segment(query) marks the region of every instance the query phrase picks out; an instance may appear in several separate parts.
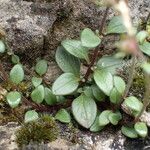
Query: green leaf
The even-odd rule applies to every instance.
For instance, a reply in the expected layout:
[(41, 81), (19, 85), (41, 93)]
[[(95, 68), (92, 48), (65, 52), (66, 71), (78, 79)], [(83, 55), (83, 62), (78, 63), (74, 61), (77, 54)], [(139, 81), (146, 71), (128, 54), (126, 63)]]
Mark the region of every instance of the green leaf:
[(119, 33), (117, 34), (124, 33), (126, 32), (126, 29), (123, 23), (123, 20), (121, 16), (114, 16), (109, 23), (107, 29), (106, 30), (107, 34), (114, 33)]
[(134, 126), (135, 131), (142, 137), (145, 138), (146, 137), (148, 133), (148, 129), (145, 123), (143, 122), (137, 122)]
[(81, 39), (82, 45), (89, 48), (93, 48), (98, 46), (101, 42), (101, 40), (91, 29), (87, 28), (83, 30), (81, 34)]
[(99, 88), (108, 96), (109, 96), (111, 91), (113, 87), (113, 79), (112, 74), (105, 70), (100, 70), (96, 69), (94, 72), (94, 79)]
[(99, 117), (99, 125), (101, 126), (105, 126), (110, 123), (109, 119), (108, 118), (111, 112), (112, 114), (112, 111), (110, 110), (106, 110), (102, 112)]
[(38, 103), (42, 103), (44, 99), (44, 89), (43, 85), (39, 85), (39, 86), (35, 88), (31, 94), (31, 97), (34, 102)]
[(48, 64), (47, 66), (47, 61), (45, 60), (39, 60), (36, 65), (35, 67), (35, 71), (41, 76), (45, 74), (47, 72)]
[(18, 92), (9, 92), (6, 97), (8, 104), (13, 108), (17, 107), (21, 101), (21, 94)]
[(66, 50), (71, 54), (79, 58), (84, 59), (88, 61), (89, 57), (88, 59), (88, 49), (82, 46), (81, 42), (76, 40), (65, 40), (63, 41), (62, 41), (61, 45), (62, 43), (62, 45), (65, 49)]
[(145, 73), (146, 72), (148, 74), (150, 74), (150, 63), (146, 62), (144, 62), (141, 66)]
[(72, 106), (72, 108), (73, 114), (77, 122), (81, 125), (86, 128), (90, 128), (93, 123), (94, 123), (96, 116), (97, 113), (97, 109), (95, 101), (91, 98), (86, 96), (86, 95), (83, 94), (81, 95), (73, 101)]
[(118, 123), (122, 118), (122, 116), (120, 112), (115, 112), (117, 113), (110, 113), (108, 119), (109, 117), (109, 122), (110, 120), (111, 124), (115, 125), (119, 124)]
[(124, 135), (130, 138), (137, 138), (138, 136), (138, 134), (137, 133), (133, 127), (122, 126), (121, 130)]
[(24, 118), (25, 123), (26, 123), (37, 120), (39, 117), (38, 113), (34, 110), (29, 110), (31, 111), (27, 111), (25, 114), (25, 120)]
[(106, 96), (105, 95), (98, 87), (97, 85), (93, 85), (91, 86), (93, 94), (93, 95), (97, 101), (104, 101)]
[(84, 94), (88, 97), (94, 98), (93, 94), (92, 89), (90, 86), (86, 86), (85, 88), (84, 86)]
[(145, 42), (141, 45), (139, 45), (140, 50), (145, 54), (149, 56), (150, 56), (150, 43), (149, 42)]
[(103, 56), (102, 59), (101, 57), (97, 63), (97, 67), (100, 69), (104, 69), (113, 74), (116, 74), (117, 69), (119, 69), (123, 67), (125, 63), (124, 62), (122, 59), (116, 58), (112, 56)]
[(78, 87), (79, 83), (79, 79), (77, 77), (76, 78), (74, 74), (70, 73), (65, 73), (63, 74), (59, 77), (57, 79), (54, 83), (52, 87), (52, 90), (55, 95), (67, 95), (73, 93)]
[(114, 87), (111, 92), (110, 95), (110, 101), (115, 104), (118, 104), (120, 102), (121, 98), (122, 95), (118, 92), (118, 90)]
[(58, 47), (56, 53), (55, 58), (56, 56), (56, 61), (58, 65), (64, 72), (68, 73), (72, 73), (76, 75), (79, 75), (80, 71), (80, 63), (79, 59), (75, 57), (69, 53), (65, 51), (63, 47)]
[(70, 123), (71, 119), (70, 114), (64, 109), (60, 109), (57, 113), (55, 117), (55, 119), (56, 119), (63, 123)]
[(57, 98), (56, 97), (49, 88), (45, 88), (45, 100), (48, 105), (53, 105), (57, 103)]
[(20, 58), (16, 55), (12, 55), (11, 60), (13, 64), (18, 64), (20, 62)]
[(137, 41), (141, 44), (143, 44), (143, 43), (148, 36), (148, 32), (146, 31), (140, 31), (136, 36)]
[(32, 77), (32, 83), (34, 87), (35, 87), (39, 86), (42, 82), (42, 78)]
[(1, 40), (0, 41), (0, 53), (4, 53), (6, 49), (4, 42)]
[(114, 76), (114, 85), (117, 90), (120, 94), (123, 94), (125, 90), (126, 86), (125, 82), (124, 81), (121, 77), (117, 76)]
[(99, 123), (99, 116), (97, 116), (94, 122), (90, 128), (91, 133), (92, 132), (96, 132), (101, 131), (104, 127), (105, 126), (100, 126)]
[(137, 99), (137, 98), (133, 96), (129, 96), (131, 97), (128, 97), (125, 99), (123, 104), (127, 107), (134, 111), (139, 112), (140, 112), (143, 106), (142, 102)]
[(24, 79), (24, 71), (22, 67), (22, 65), (18, 64), (14, 66), (10, 72), (10, 79), (13, 83), (18, 84)]

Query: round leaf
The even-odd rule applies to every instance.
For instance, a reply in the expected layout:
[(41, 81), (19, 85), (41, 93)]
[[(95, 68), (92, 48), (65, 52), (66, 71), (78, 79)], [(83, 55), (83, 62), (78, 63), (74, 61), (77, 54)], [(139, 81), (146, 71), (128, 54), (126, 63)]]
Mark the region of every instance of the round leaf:
[(99, 45), (101, 41), (101, 40), (91, 29), (87, 28), (83, 30), (81, 34), (81, 39), (82, 45), (89, 48), (93, 48)]
[(56, 54), (55, 58), (56, 56), (56, 61), (58, 65), (64, 72), (68, 73), (72, 73), (76, 75), (79, 75), (80, 71), (80, 63), (79, 59), (75, 57), (69, 53), (65, 51), (63, 47), (58, 47), (57, 52), (56, 50)]
[(42, 82), (42, 78), (33, 77), (32, 79), (32, 83), (34, 87), (35, 87), (39, 86)]
[(144, 62), (141, 67), (142, 67), (142, 68), (144, 71), (145, 72), (148, 74), (150, 74), (150, 63), (146, 62)]
[(112, 113), (112, 111), (108, 110), (106, 110), (102, 112), (99, 117), (99, 125), (102, 126), (106, 126), (106, 125), (110, 123), (108, 122), (110, 122), (108, 118), (110, 113)]
[(131, 97), (128, 97), (125, 99), (123, 104), (132, 110), (138, 112), (140, 112), (143, 106), (142, 102), (137, 99), (137, 98), (133, 96), (129, 96)]
[(134, 126), (134, 128), (139, 135), (144, 138), (145, 137), (146, 137), (148, 133), (148, 129), (145, 123), (143, 122), (137, 122)]
[(105, 97), (105, 94), (99, 89), (97, 85), (93, 85), (91, 86), (92, 90), (94, 96), (97, 101), (104, 101)]
[(115, 74), (117, 70), (118, 69), (122, 68), (124, 65), (125, 64), (122, 59), (119, 59), (112, 56), (102, 56), (104, 57), (100, 58), (97, 64), (98, 68), (107, 70), (109, 72), (113, 74)]
[(94, 79), (99, 88), (108, 96), (109, 96), (111, 91), (113, 87), (113, 79), (112, 74), (108, 72), (105, 70), (100, 70), (96, 69), (94, 72)]
[(58, 78), (57, 79), (54, 83), (52, 87), (52, 90), (55, 95), (65, 95), (73, 93), (78, 87), (79, 83), (79, 79), (77, 77), (76, 78), (74, 74), (70, 73), (65, 73), (63, 74)]
[(48, 105), (53, 105), (57, 103), (57, 98), (56, 97), (49, 88), (45, 88), (45, 100)]
[(56, 119), (63, 123), (70, 123), (71, 119), (70, 114), (64, 109), (60, 109), (57, 113), (55, 117), (55, 119)]
[(35, 67), (35, 71), (41, 76), (45, 74), (47, 72), (48, 64), (47, 66), (47, 61), (45, 60), (39, 60), (36, 65)]
[(24, 79), (24, 71), (22, 67), (22, 65), (18, 64), (14, 66), (10, 72), (10, 79), (13, 83), (18, 84)]
[(38, 103), (42, 103), (44, 99), (44, 89), (43, 85), (39, 85), (41, 86), (36, 87), (36, 90), (35, 88), (31, 94), (31, 97), (34, 102)]
[(115, 104), (119, 103), (121, 99), (121, 95), (122, 96), (115, 87), (114, 87), (111, 92), (110, 95), (110, 101)]
[(65, 40), (63, 41), (62, 41), (61, 45), (62, 43), (62, 45), (65, 49), (66, 50), (71, 54), (79, 58), (83, 59), (88, 60), (88, 49), (82, 46), (81, 42), (76, 40)]
[(141, 44), (143, 44), (143, 43), (148, 36), (148, 32), (146, 31), (140, 31), (136, 36), (137, 41)]
[(72, 108), (73, 114), (75, 118), (79, 124), (86, 128), (90, 128), (90, 127), (94, 122), (96, 117), (97, 111), (97, 109), (95, 101), (91, 98), (86, 96), (86, 95), (83, 94), (81, 95), (73, 101), (72, 106)]
[(88, 97), (94, 98), (93, 94), (92, 89), (90, 86), (86, 86), (84, 89), (84, 94)]
[(114, 125), (117, 125), (118, 123), (122, 118), (122, 117), (120, 112), (115, 112), (117, 113), (110, 113), (108, 119), (109, 117), (109, 121)]
[(114, 76), (114, 85), (117, 90), (120, 94), (123, 94), (125, 90), (126, 85), (125, 84), (124, 80), (120, 77), (118, 76)]
[(21, 94), (18, 92), (11, 92), (7, 94), (6, 98), (9, 105), (13, 108), (17, 107), (21, 101)]
[(104, 127), (105, 126), (100, 126), (99, 123), (99, 117), (97, 116), (94, 122), (90, 128), (90, 131), (95, 132), (101, 131)]
[(0, 53), (4, 53), (6, 48), (4, 43), (1, 39), (0, 41)]
[(122, 126), (121, 130), (124, 135), (130, 138), (137, 138), (138, 136), (138, 134), (137, 133), (133, 127)]
[(16, 55), (12, 55), (11, 60), (13, 64), (18, 64), (20, 62), (20, 58)]
[(25, 114), (25, 120), (24, 118), (25, 122), (25, 123), (37, 120), (39, 117), (38, 113), (34, 110), (29, 110), (31, 111), (27, 111)]
[(145, 54), (149, 56), (150, 56), (150, 43), (149, 42), (145, 42), (141, 45), (139, 45), (140, 50)]
[(106, 30), (107, 34), (114, 33), (119, 33), (117, 34), (124, 33), (126, 32), (126, 29), (123, 23), (122, 17), (120, 16), (114, 16), (109, 23), (107, 29)]

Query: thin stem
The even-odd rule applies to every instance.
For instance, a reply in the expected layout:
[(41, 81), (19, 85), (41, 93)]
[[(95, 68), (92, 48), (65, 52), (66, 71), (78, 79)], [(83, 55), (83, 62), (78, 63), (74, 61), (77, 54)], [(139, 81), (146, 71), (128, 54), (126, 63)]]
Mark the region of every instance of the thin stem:
[(135, 122), (137, 122), (143, 113), (146, 109), (147, 107), (150, 103), (150, 75), (146, 73), (145, 74), (145, 91), (143, 101), (143, 106), (141, 111), (135, 119)]
[[(131, 87), (133, 82), (135, 69), (136, 63), (136, 56), (132, 56), (132, 62), (131, 66), (129, 70), (129, 75), (127, 84), (123, 97), (124, 98), (127, 96), (129, 91)], [(122, 101), (123, 101), (123, 100), (122, 99)], [(121, 101), (121, 103), (122, 103), (122, 102)]]
[[(99, 53), (99, 49), (103, 48), (101, 47), (103, 46), (95, 48), (94, 53), (91, 59), (91, 61), (88, 67), (84, 77), (84, 82), (81, 82), (81, 85), (86, 82), (87, 82), (89, 77), (92, 72), (92, 68), (94, 65), (97, 59)], [(107, 7), (104, 14), (101, 25), (100, 24), (99, 33), (101, 35), (106, 22), (106, 19), (109, 11), (109, 7)]]

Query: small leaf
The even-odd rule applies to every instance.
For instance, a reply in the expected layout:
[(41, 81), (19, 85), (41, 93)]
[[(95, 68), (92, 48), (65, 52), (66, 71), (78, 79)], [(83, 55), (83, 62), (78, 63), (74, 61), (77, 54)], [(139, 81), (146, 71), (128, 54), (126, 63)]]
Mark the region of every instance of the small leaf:
[(16, 55), (12, 55), (11, 60), (13, 64), (18, 64), (20, 62), (20, 58)]
[(1, 40), (0, 41), (0, 53), (4, 53), (6, 49), (4, 42)]
[(109, 23), (107, 29), (106, 30), (107, 34), (114, 33), (119, 33), (117, 34), (124, 33), (126, 32), (126, 29), (123, 23), (123, 20), (121, 16), (114, 16)]
[(137, 138), (138, 136), (138, 134), (137, 133), (133, 127), (122, 126), (121, 130), (124, 135), (130, 138)]
[(35, 88), (31, 94), (31, 97), (34, 102), (38, 103), (42, 103), (44, 99), (44, 89), (43, 85), (39, 85), (39, 86)]
[(127, 107), (134, 111), (139, 112), (140, 112), (143, 106), (142, 102), (137, 99), (137, 98), (133, 96), (129, 96), (131, 97), (128, 97), (125, 99), (123, 104)]
[(35, 71), (41, 76), (45, 74), (47, 72), (48, 64), (47, 66), (47, 61), (45, 60), (39, 60), (36, 65), (35, 67)]
[(48, 105), (53, 105), (57, 103), (57, 98), (56, 97), (49, 88), (45, 88), (45, 100)]
[(149, 42), (145, 42), (141, 45), (139, 45), (140, 50), (145, 54), (149, 56), (150, 56), (150, 43)]
[(21, 94), (18, 92), (9, 92), (6, 97), (8, 104), (13, 108), (17, 107), (21, 101)]
[(108, 118), (110, 114), (111, 113), (113, 112), (109, 110), (106, 110), (102, 112), (99, 117), (99, 125), (101, 126), (105, 126), (110, 123), (109, 119)]
[(118, 104), (120, 102), (121, 98), (122, 95), (118, 92), (118, 90), (114, 87), (111, 92), (110, 95), (110, 101), (115, 104)]
[(60, 109), (57, 113), (55, 117), (56, 119), (63, 123), (70, 123), (71, 119), (70, 114), (64, 109)]
[(148, 133), (148, 129), (145, 123), (143, 122), (137, 122), (134, 126), (134, 128), (139, 135), (144, 138), (146, 137)]
[(117, 125), (118, 123), (122, 118), (122, 117), (120, 112), (115, 112), (117, 113), (110, 113), (108, 119), (109, 117), (109, 121), (114, 125)]
[(103, 56), (102, 59), (101, 57), (97, 63), (97, 67), (102, 70), (103, 69), (104, 69), (113, 74), (116, 74), (117, 69), (119, 69), (123, 67), (125, 63), (124, 62), (122, 59), (116, 58), (112, 56)]
[(27, 111), (25, 114), (25, 120), (24, 118), (25, 122), (25, 123), (37, 120), (39, 117), (38, 113), (34, 110), (29, 110), (31, 111)]
[(80, 71), (80, 63), (79, 59), (75, 57), (69, 53), (65, 51), (63, 47), (58, 47), (57, 51), (56, 52), (56, 61), (58, 65), (64, 72), (68, 73), (72, 73), (76, 75), (79, 75)]
[(141, 44), (143, 44), (143, 43), (148, 36), (148, 32), (146, 31), (140, 31), (136, 36), (137, 41)]
[(97, 111), (97, 109), (95, 101), (91, 98), (87, 97), (87, 96), (83, 94), (81, 95), (74, 100), (72, 104), (72, 108), (73, 114), (77, 122), (81, 125), (86, 128), (90, 128), (91, 126), (94, 122), (96, 117)]
[(79, 83), (79, 79), (77, 77), (76, 78), (74, 74), (70, 73), (65, 73), (63, 74), (59, 77), (57, 79), (54, 83), (52, 87), (52, 90), (55, 95), (67, 95), (73, 93), (78, 87)]
[(81, 34), (81, 39), (82, 45), (89, 48), (93, 48), (98, 46), (101, 42), (101, 40), (91, 29), (87, 28), (83, 30)]
[(94, 98), (93, 94), (92, 89), (90, 86), (86, 86), (85, 88), (84, 86), (84, 94), (88, 97)]
[(62, 43), (62, 45), (65, 49), (66, 50), (71, 54), (79, 58), (84, 59), (88, 61), (89, 57), (88, 59), (88, 49), (82, 46), (81, 42), (76, 40), (65, 40), (63, 41), (62, 41), (61, 45)]
[(105, 95), (98, 87), (97, 85), (93, 85), (91, 86), (92, 90), (94, 96), (97, 101), (104, 101), (106, 96)]
[(124, 80), (120, 77), (118, 76), (114, 76), (114, 85), (117, 90), (120, 94), (123, 94), (125, 90), (126, 85), (125, 84)]
[(24, 79), (24, 71), (22, 67), (22, 65), (18, 64), (14, 66), (10, 72), (10, 79), (13, 83), (18, 84)]
[(34, 87), (35, 87), (39, 86), (42, 82), (42, 78), (32, 77), (32, 83)]
[(146, 62), (144, 62), (141, 66), (145, 73), (146, 72), (148, 74), (150, 74), (150, 63)]
[(90, 128), (91, 133), (92, 132), (96, 132), (101, 131), (104, 127), (105, 126), (100, 126), (99, 123), (99, 117), (97, 116), (94, 122)]
[(99, 88), (108, 96), (109, 96), (111, 91), (113, 87), (113, 78), (111, 74), (112, 73), (110, 73), (105, 70), (100, 70), (96, 69), (94, 72), (94, 79)]

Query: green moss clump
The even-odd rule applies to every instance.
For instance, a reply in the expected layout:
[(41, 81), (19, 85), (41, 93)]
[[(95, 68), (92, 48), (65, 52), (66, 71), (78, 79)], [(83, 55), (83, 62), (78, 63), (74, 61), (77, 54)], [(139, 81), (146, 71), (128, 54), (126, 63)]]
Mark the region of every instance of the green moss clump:
[(141, 73), (137, 73), (135, 76), (133, 83), (133, 87), (138, 88), (144, 88), (144, 83), (145, 85), (144, 80), (144, 75)]
[(45, 142), (43, 143), (50, 142), (56, 140), (59, 134), (59, 129), (53, 117), (52, 117), (48, 115), (44, 115), (37, 121), (35, 121), (23, 124), (23, 125), (16, 133), (16, 141), (19, 147), (21, 147), (30, 144), (30, 142), (40, 143)]

